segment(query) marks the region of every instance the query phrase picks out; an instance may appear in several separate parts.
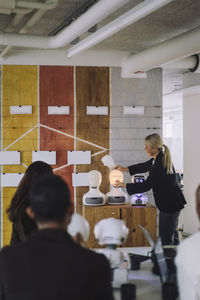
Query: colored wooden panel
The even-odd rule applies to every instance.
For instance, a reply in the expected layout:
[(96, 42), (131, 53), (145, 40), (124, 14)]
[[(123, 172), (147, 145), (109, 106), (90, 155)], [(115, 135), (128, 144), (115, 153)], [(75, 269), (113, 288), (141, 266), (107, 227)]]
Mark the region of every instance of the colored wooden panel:
[[(109, 68), (103, 67), (77, 67), (76, 70), (76, 131), (77, 137), (89, 142), (93, 145), (86, 144), (81, 141), (76, 141), (76, 150), (91, 150), (92, 156), (92, 162), (90, 166), (86, 165), (77, 165), (76, 172), (87, 172), (93, 169), (99, 170), (102, 174), (103, 179), (100, 188), (103, 193), (108, 192), (109, 188), (108, 174), (109, 170), (102, 165), (101, 158), (109, 152), (107, 151), (98, 155), (94, 155), (103, 150), (101, 147), (109, 150), (109, 116), (93, 115), (86, 115), (86, 106), (108, 106), (109, 108), (110, 103), (109, 80)], [(88, 188), (84, 187), (76, 188), (76, 207), (78, 213), (82, 213), (82, 195), (87, 192)]]
[[(62, 166), (67, 165), (67, 150), (74, 150), (74, 96), (73, 73), (73, 67), (41, 66), (40, 69), (40, 123), (45, 126), (45, 128), (41, 126), (40, 131), (40, 150), (52, 150), (56, 151), (56, 165), (52, 166), (56, 170), (55, 173), (59, 175), (68, 183), (70, 190), (72, 201), (74, 196), (74, 191), (72, 185), (72, 178), (73, 166), (62, 168)], [(48, 106), (70, 106), (70, 115), (48, 115)]]
[[(38, 68), (35, 66), (3, 66), (2, 87), (2, 127), (2, 149), (9, 150), (18, 150), (21, 152), (21, 166), (4, 166), (2, 169), (3, 172), (19, 173), (25, 172), (25, 168), (22, 164), (29, 165), (32, 160), (32, 150), (37, 149), (37, 129), (34, 129), (38, 122), (37, 95), (37, 78)], [(11, 226), (5, 213), (12, 197), (13, 191), (16, 189), (10, 188), (3, 188), (3, 245), (8, 244), (10, 240)], [(33, 110), (31, 115), (10, 115), (10, 106), (14, 106), (17, 105), (32, 105)]]
[(111, 205), (99, 206), (95, 207), (83, 206), (83, 216), (86, 218), (90, 225), (90, 235), (87, 244), (87, 248), (93, 248), (100, 247), (95, 239), (93, 231), (96, 223), (103, 219), (112, 217), (123, 220), (128, 228), (129, 229), (129, 233), (126, 241), (124, 242), (123, 247), (149, 246), (149, 245), (141, 230), (137, 225), (140, 224), (147, 229), (155, 242), (156, 239), (156, 207), (133, 207), (128, 203), (124, 205)]
[(110, 206), (105, 205), (107, 206), (91, 207), (87, 206), (83, 206), (83, 215), (89, 223), (90, 225), (90, 233), (88, 241), (86, 246), (89, 248), (99, 248), (101, 247), (96, 240), (94, 236), (94, 227), (100, 220), (113, 217), (113, 218), (120, 219), (120, 207)]
[(142, 225), (143, 227), (147, 229), (154, 240), (155, 242), (156, 238), (156, 208), (154, 207), (133, 207), (129, 206), (129, 207), (126, 206), (121, 208), (121, 218), (125, 221), (126, 225), (129, 229), (129, 234), (125, 243), (123, 246), (126, 247), (146, 246), (150, 246), (148, 242), (144, 236), (141, 230), (138, 226), (138, 224)]
[(3, 218), (2, 217), (3, 224), (3, 228), (2, 232), (3, 236), (3, 246), (8, 245), (9, 245), (11, 236), (12, 225), (8, 218), (8, 216), (6, 213), (6, 211), (10, 204), (10, 202), (16, 190), (16, 188), (8, 187), (10, 188), (4, 188), (2, 189), (3, 203), (3, 212), (2, 210)]

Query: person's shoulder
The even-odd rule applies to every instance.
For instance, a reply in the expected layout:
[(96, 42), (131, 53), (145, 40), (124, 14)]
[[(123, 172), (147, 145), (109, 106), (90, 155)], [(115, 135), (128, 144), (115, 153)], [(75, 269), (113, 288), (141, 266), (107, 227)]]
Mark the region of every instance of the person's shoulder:
[(87, 259), (88, 259), (92, 262), (95, 262), (96, 265), (96, 263), (103, 264), (107, 264), (108, 262), (107, 257), (106, 259), (105, 255), (98, 253), (93, 250), (88, 249), (80, 246), (81, 247), (77, 246), (79, 247), (79, 251), (81, 251), (83, 256)]
[(13, 246), (6, 246), (1, 249), (0, 250), (0, 261), (1, 263), (11, 256), (13, 252)]
[(197, 232), (195, 233), (190, 236), (186, 238), (178, 245), (177, 250), (177, 251), (179, 255), (183, 252), (191, 251), (192, 248), (196, 248), (198, 245), (200, 249), (200, 232)]

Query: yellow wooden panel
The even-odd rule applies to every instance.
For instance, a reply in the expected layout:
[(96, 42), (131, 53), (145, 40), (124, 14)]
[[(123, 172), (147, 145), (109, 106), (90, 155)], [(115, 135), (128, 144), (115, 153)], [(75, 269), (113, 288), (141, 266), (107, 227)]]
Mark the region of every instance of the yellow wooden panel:
[(3, 216), (3, 245), (9, 245), (11, 236), (11, 232), (12, 226), (11, 222), (10, 222), (6, 213), (6, 211), (14, 194), (16, 190), (16, 188), (3, 188), (3, 210), (2, 208)]
[[(2, 132), (2, 149), (8, 148), (9, 151), (19, 150), (21, 154), (21, 162), (28, 166), (32, 161), (32, 150), (36, 150), (38, 146), (38, 132), (37, 128), (31, 131), (23, 137), (21, 137), (38, 123), (38, 106), (37, 101), (38, 89), (37, 85), (38, 79), (38, 66), (13, 66), (9, 65), (2, 67), (2, 118), (3, 116), (2, 125), (3, 125)], [(11, 200), (13, 194), (14, 188), (6, 188), (3, 192), (3, 245), (9, 244), (11, 232), (11, 225), (5, 212)], [(10, 115), (10, 107), (15, 105), (32, 105), (33, 109), (33, 113), (30, 115)], [(20, 173), (24, 173), (26, 168), (22, 165), (13, 165), (9, 166), (4, 166), (2, 172)]]

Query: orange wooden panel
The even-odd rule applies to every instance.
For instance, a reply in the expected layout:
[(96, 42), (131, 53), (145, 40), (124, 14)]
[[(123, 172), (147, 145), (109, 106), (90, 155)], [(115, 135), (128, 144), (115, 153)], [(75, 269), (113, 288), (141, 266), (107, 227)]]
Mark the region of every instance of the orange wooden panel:
[[(52, 166), (55, 169), (59, 168), (67, 164), (67, 150), (74, 150), (74, 97), (73, 72), (73, 67), (53, 66), (40, 66), (40, 123), (49, 127), (47, 128), (40, 127), (40, 150), (49, 150), (56, 151), (56, 165)], [(72, 178), (73, 166), (69, 166), (56, 171), (55, 173), (61, 176), (69, 185), (72, 200), (73, 200), (74, 194), (72, 183)], [(70, 115), (48, 115), (48, 106), (70, 106)], [(63, 135), (62, 132), (70, 135), (71, 136)], [(56, 129), (56, 132), (51, 129)]]

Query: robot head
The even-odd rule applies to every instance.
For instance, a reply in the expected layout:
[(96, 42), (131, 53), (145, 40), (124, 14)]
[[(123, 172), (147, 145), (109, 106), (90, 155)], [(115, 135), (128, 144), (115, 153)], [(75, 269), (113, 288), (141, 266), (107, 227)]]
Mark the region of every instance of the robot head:
[(80, 233), (85, 243), (87, 242), (89, 236), (90, 228), (88, 221), (80, 215), (76, 213), (74, 213), (71, 218), (70, 224), (68, 226), (67, 230), (69, 234), (73, 237), (75, 237), (77, 233)]
[(121, 220), (113, 218), (107, 218), (109, 219), (104, 219), (97, 223), (94, 229), (95, 238), (98, 240), (99, 244), (104, 245), (119, 245), (123, 243), (125, 241), (129, 231), (125, 224), (123, 220)]
[(102, 176), (100, 172), (96, 170), (93, 170), (88, 173), (88, 178), (89, 186), (94, 187), (92, 188), (96, 188), (100, 186), (102, 180)]
[(113, 185), (114, 185), (116, 181), (124, 182), (123, 181), (123, 173), (121, 171), (117, 170), (112, 170), (109, 175), (110, 184)]

